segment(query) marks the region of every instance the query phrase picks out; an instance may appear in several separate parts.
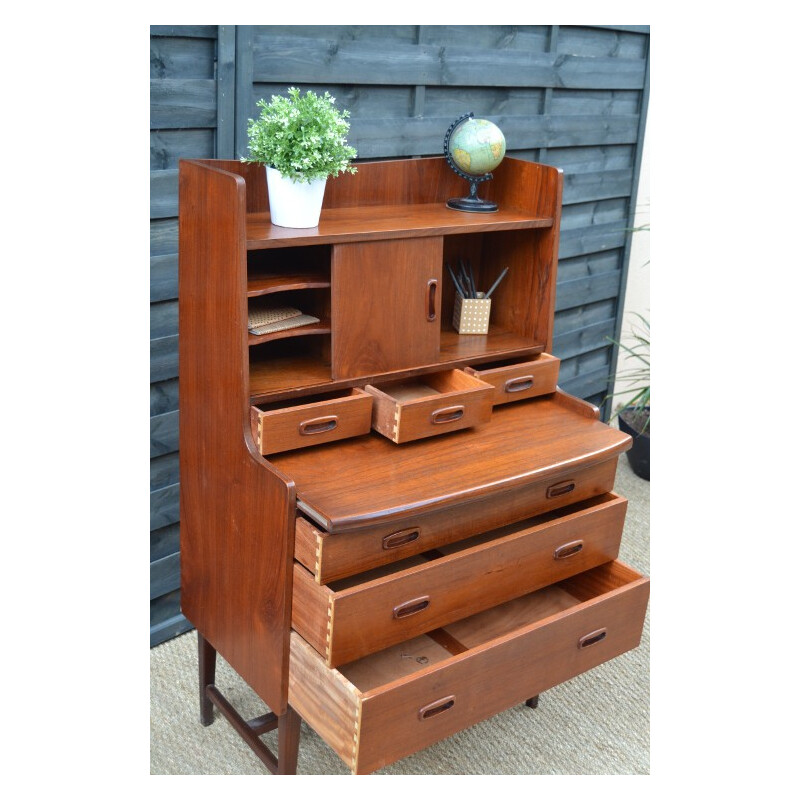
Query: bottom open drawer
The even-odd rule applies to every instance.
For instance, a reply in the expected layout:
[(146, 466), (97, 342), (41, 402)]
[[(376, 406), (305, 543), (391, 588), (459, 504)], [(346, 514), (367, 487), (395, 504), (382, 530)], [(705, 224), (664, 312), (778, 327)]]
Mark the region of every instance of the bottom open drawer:
[(639, 645), (649, 594), (649, 580), (617, 560), (333, 670), (325, 666), (324, 660), (296, 631), (291, 633), (289, 702), (356, 774), (370, 773), (582, 673)]

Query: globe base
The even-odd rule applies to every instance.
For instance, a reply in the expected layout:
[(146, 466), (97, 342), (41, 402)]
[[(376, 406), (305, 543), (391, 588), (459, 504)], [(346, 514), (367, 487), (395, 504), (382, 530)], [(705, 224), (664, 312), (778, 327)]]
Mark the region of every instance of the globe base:
[(451, 198), (446, 203), (447, 207), (455, 210), (481, 213), (494, 212), (498, 211), (498, 205), (494, 202), (485, 200), (475, 197), (466, 197), (462, 198)]

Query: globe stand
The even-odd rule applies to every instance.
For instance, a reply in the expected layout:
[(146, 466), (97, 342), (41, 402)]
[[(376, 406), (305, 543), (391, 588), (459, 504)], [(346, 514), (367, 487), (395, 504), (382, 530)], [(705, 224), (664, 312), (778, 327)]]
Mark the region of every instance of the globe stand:
[(481, 199), (477, 195), (478, 186), (481, 181), (491, 179), (492, 175), (490, 173), (480, 178), (476, 178), (463, 175), (470, 183), (470, 192), (468, 197), (458, 198), (451, 198), (446, 203), (446, 207), (456, 210), (472, 212), (493, 212), (498, 210), (498, 206), (496, 202)]
[(498, 211), (497, 203), (479, 198), (477, 194), (479, 184), (493, 178), (492, 172), (481, 175), (471, 175), (463, 171), (454, 161), (450, 152), (450, 138), (458, 126), (468, 119), (474, 118), (473, 112), (469, 112), (452, 123), (444, 137), (444, 154), (448, 164), (455, 173), (469, 182), (470, 186), (469, 197), (451, 198), (446, 202), (446, 206), (454, 210), (485, 213)]

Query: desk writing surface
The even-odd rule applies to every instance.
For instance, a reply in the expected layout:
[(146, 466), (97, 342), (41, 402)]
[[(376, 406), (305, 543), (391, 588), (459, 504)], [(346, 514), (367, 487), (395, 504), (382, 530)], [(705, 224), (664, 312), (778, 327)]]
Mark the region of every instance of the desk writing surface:
[(269, 460), (296, 485), (298, 502), (314, 511), (313, 516), (331, 532), (431, 510), (442, 505), (470, 501), (613, 458), (628, 449), (631, 437), (594, 419), (582, 416), (550, 396), (496, 407), (490, 422), (479, 427), (398, 445), (374, 431), (368, 435), (316, 447), (270, 456)]

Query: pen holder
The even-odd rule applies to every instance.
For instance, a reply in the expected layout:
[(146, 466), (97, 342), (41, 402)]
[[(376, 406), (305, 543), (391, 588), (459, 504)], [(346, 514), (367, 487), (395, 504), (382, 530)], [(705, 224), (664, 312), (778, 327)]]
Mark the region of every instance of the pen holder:
[(485, 298), (483, 292), (477, 292), (477, 299), (467, 298), (462, 298), (460, 294), (456, 294), (453, 316), (453, 326), (459, 334), (480, 334), (484, 335), (488, 333), (491, 304), (492, 300)]

